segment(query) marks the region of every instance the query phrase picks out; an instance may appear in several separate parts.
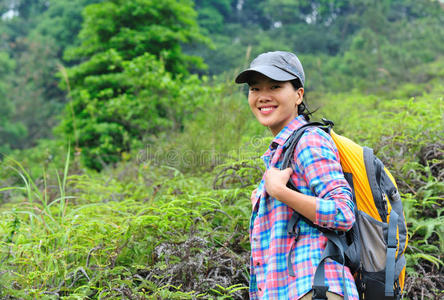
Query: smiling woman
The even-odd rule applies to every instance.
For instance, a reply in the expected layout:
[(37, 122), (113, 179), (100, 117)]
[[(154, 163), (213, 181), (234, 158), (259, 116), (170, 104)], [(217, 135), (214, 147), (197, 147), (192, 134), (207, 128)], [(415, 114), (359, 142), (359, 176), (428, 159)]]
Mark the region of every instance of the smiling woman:
[[(325, 263), (325, 279), (328, 289), (321, 292), (313, 287), (313, 278), (327, 243), (327, 239), (319, 228), (343, 231), (349, 230), (355, 221), (353, 212), (354, 206), (350, 187), (344, 177), (337, 148), (329, 135), (320, 129), (312, 127), (305, 130), (294, 151), (291, 161), (291, 167), (280, 171), (285, 143), (290, 136), (309, 121), (308, 115), (304, 114), (305, 106), (303, 102), (305, 76), (303, 68), (296, 55), (288, 52), (277, 51), (260, 54), (251, 64), (250, 68), (240, 73), (236, 79), (236, 83), (247, 83), (249, 87), (248, 101), (251, 109), (260, 124), (267, 126), (275, 137), (263, 157), (267, 170), (251, 197), (253, 210), (250, 222), (250, 241), (251, 245), (250, 272), (250, 299), (302, 299), (311, 298), (314, 290), (314, 299), (358, 299), (357, 289), (350, 269), (332, 260)], [(287, 228), (294, 213), (298, 213), (306, 218), (299, 221), (296, 225), (299, 233), (297, 237), (288, 232)], [(286, 186), (290, 179), (298, 190), (292, 190)], [(290, 271), (296, 269), (296, 274)]]
[(296, 89), (294, 88), (290, 81), (276, 81), (259, 73), (253, 73), (248, 83), (250, 87), (248, 97), (249, 104), (255, 116), (262, 125), (269, 127), (273, 134), (276, 135), (292, 120), (298, 115), (298, 111), (297, 107), (302, 103), (304, 91), (303, 87)]

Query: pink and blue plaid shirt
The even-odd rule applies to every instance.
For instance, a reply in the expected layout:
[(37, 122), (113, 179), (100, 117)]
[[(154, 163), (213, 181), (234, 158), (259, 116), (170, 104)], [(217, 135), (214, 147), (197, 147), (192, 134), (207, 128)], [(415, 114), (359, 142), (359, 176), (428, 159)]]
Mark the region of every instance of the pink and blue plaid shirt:
[[(287, 224), (293, 213), (293, 209), (267, 194), (265, 190), (263, 178), (258, 187), (256, 196), (253, 200), (253, 210), (250, 222), (250, 241), (251, 245), (250, 272), (250, 299), (270, 299), (295, 300), (300, 298), (312, 290), (313, 279), (316, 268), (320, 261), (322, 253), (326, 246), (327, 238), (317, 229), (302, 220), (298, 222), (299, 235), (296, 241), (287, 232)], [(354, 205), (350, 188), (344, 177), (340, 163), (337, 149), (329, 135), (320, 129), (311, 126), (305, 132), (296, 147), (292, 163), (294, 170), (291, 177), (296, 186), (302, 193), (316, 197), (316, 219), (314, 223), (319, 226), (339, 230), (349, 230), (355, 221), (353, 213)], [(269, 148), (262, 157), (268, 170), (272, 166), (279, 168), (281, 160), (282, 147), (289, 136), (306, 122), (303, 116), (298, 116), (287, 125), (274, 139)], [(344, 291), (342, 273), (342, 265), (332, 260), (328, 259), (325, 265), (325, 282), (329, 287), (329, 291), (344, 296)], [(350, 299), (359, 299), (353, 277), (349, 269), (345, 266), (346, 282)], [(296, 277), (289, 276), (287, 265), (287, 256), (294, 242), (296, 243), (291, 255)]]

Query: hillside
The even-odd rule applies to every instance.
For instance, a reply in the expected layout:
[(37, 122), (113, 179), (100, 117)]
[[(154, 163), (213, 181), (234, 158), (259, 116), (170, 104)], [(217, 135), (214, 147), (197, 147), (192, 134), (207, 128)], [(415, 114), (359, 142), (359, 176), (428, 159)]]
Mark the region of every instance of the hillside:
[(444, 17), (442, 1), (300, 1), (174, 0), (157, 1), (91, 0), (0, 1), (0, 167), (0, 299), (248, 299), (250, 245), (248, 231), (251, 211), (250, 194), (260, 180), (265, 167), (261, 158), (272, 138), (271, 133), (256, 121), (247, 103), (245, 88), (234, 85), (234, 75), (258, 53), (277, 49), (295, 51), (301, 59), (307, 76), (306, 99), (315, 119), (327, 118), (334, 121), (336, 132), (373, 149), (394, 176), (400, 190), (408, 224), (407, 273), (403, 299), (441, 299), (444, 295), (444, 130)]

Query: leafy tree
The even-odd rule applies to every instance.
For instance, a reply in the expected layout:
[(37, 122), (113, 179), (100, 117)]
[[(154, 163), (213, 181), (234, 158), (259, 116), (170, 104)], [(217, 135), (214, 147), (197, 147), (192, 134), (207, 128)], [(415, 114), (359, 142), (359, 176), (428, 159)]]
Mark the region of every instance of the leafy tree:
[(232, 14), (233, 10), (232, 5), (233, 0), (195, 0), (195, 6), (198, 13), (198, 19), (199, 25), (209, 33), (223, 33), (225, 24)]
[(118, 161), (121, 154), (141, 145), (141, 141), (144, 136), (155, 134), (167, 129), (179, 129), (186, 114), (200, 101), (201, 82), (195, 77), (183, 77), (191, 66), (202, 66), (201, 59), (184, 54), (181, 49), (184, 43), (207, 42), (200, 33), (191, 1), (185, 0), (178, 1), (168, 0), (163, 1), (145, 0), (130, 1), (113, 0), (88, 6), (84, 12), (84, 22), (80, 36), (81, 42), (80, 46), (67, 51), (67, 57), (83, 61), (78, 65), (68, 69), (65, 85), (69, 84), (72, 91), (72, 101), (67, 107), (60, 129), (78, 148), (87, 166), (100, 170), (104, 165)]
[(62, 55), (66, 47), (76, 44), (82, 20), (81, 11), (87, 5), (101, 0), (79, 0), (71, 1), (63, 0), (35, 1), (5, 0), (0, 2), (0, 10), (7, 15), (0, 22), (0, 38), (2, 42), (0, 47), (9, 52), (16, 63), (13, 69), (11, 69), (8, 83), (9, 97), (16, 109), (11, 114), (12, 120), (20, 121), (27, 128), (27, 133), (11, 141), (11, 147), (23, 149), (34, 146), (38, 139), (51, 137), (52, 129), (57, 123), (57, 117), (63, 109), (66, 97), (65, 92), (59, 88), (57, 74), (58, 66), (64, 63)]
[[(247, 49), (251, 49), (250, 58), (261, 52), (280, 49), (293, 51), (299, 54), (319, 56), (325, 54), (333, 56), (342, 55), (352, 47), (356, 35), (362, 35), (363, 30), (369, 30), (376, 35), (382, 36), (370, 42), (378, 48), (379, 62), (384, 62), (380, 53), (384, 45), (379, 45), (377, 40), (410, 40), (409, 34), (402, 30), (404, 37), (398, 34), (400, 24), (411, 24), (423, 19), (433, 20), (444, 25), (442, 9), (437, 1), (423, 0), (385, 0), (381, 1), (369, 0), (325, 0), (305, 1), (277, 0), (245, 1), (230, 1), (231, 11), (227, 16), (223, 7), (215, 4), (223, 1), (212, 1), (196, 1), (201, 25), (208, 28), (215, 43), (215, 51), (197, 49), (192, 53), (199, 53), (210, 66), (210, 72), (216, 74), (237, 68), (244, 65)], [(223, 16), (224, 30), (219, 30), (220, 16)], [(211, 13), (203, 2), (211, 4)], [(403, 49), (402, 52), (407, 53), (413, 49)], [(371, 71), (373, 77), (368, 79), (373, 80), (375, 71)], [(367, 68), (372, 68), (369, 61)], [(436, 36), (439, 32), (430, 34)], [(219, 11), (218, 16), (214, 10)]]
[(57, 47), (54, 45), (54, 41), (50, 39), (45, 39), (41, 37), (40, 39), (18, 39), (16, 45), (21, 49), (20, 53), (16, 53), (16, 66), (11, 75), (9, 97), (14, 102), (16, 109), (12, 116), (13, 120), (20, 121), (27, 129), (27, 133), (19, 138), (12, 146), (20, 149), (33, 147), (38, 139), (52, 137), (52, 129), (57, 123), (56, 117), (62, 111), (64, 104), (65, 94), (58, 86), (58, 82), (55, 74), (59, 65), (56, 52)]
[(79, 40), (77, 38), (78, 33), (80, 32), (81, 26), (83, 20), (82, 16), (82, 12), (85, 7), (91, 4), (100, 2), (103, 0), (50, 0), (48, 7), (41, 15), (39, 21), (30, 33), (31, 38), (39, 39), (39, 37), (43, 37), (48, 38), (54, 41), (52, 45), (56, 50), (55, 52), (58, 59), (62, 59), (63, 53), (67, 47), (78, 45)]
[(0, 157), (4, 154), (9, 152), (11, 145), (25, 133), (25, 130), (21, 123), (16, 123), (11, 120), (11, 116), (14, 111), (14, 106), (9, 97), (8, 84), (8, 75), (14, 67), (14, 61), (9, 58), (8, 54), (4, 52), (0, 52)]
[(17, 37), (23, 37), (27, 35), (31, 29), (33, 29), (39, 21), (40, 15), (47, 9), (49, 2), (45, 0), (0, 0), (0, 13), (3, 19), (7, 20), (7, 25), (9, 33), (8, 35), (8, 39), (13, 42)]
[[(147, 52), (151, 53), (164, 60), (167, 70), (175, 74), (187, 74), (189, 68), (193, 66), (204, 67), (202, 60), (198, 57), (189, 56), (182, 52), (182, 44), (208, 41), (199, 31), (192, 1), (186, 0), (175, 1), (171, 0), (160, 1), (148, 0), (125, 1), (121, 0), (111, 0), (98, 4), (88, 6), (84, 12), (84, 23), (79, 36), (82, 42), (80, 46), (67, 52), (66, 59), (87, 59), (104, 52), (108, 49), (114, 49), (126, 60), (139, 56)], [(80, 78), (88, 74), (79, 74)], [(99, 73), (104, 70), (97, 70)]]

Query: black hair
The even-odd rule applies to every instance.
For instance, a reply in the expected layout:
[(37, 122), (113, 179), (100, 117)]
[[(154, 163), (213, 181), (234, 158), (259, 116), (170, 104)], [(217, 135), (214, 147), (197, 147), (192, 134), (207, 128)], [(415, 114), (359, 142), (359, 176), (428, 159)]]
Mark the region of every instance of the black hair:
[[(303, 115), (307, 122), (308, 121), (309, 121), (312, 114), (312, 113), (304, 102), (305, 102), (307, 98), (304, 92), (304, 95), (303, 102), (300, 102), (302, 103), (298, 105), (298, 115)], [(299, 88), (303, 88), (303, 86), (300, 80), (298, 78), (296, 79), (290, 81), (290, 82), (295, 90), (298, 90)]]

